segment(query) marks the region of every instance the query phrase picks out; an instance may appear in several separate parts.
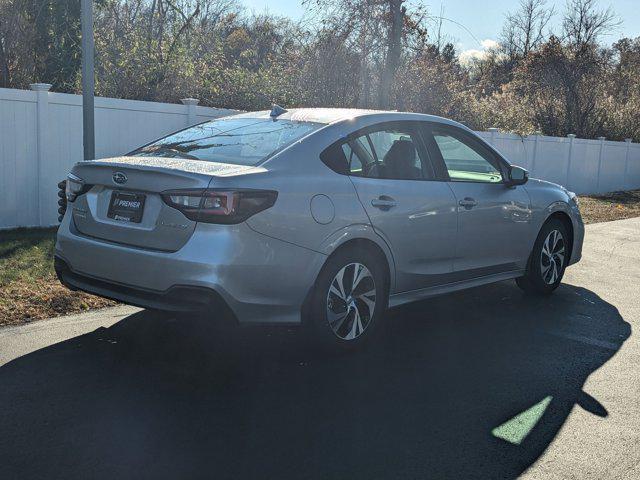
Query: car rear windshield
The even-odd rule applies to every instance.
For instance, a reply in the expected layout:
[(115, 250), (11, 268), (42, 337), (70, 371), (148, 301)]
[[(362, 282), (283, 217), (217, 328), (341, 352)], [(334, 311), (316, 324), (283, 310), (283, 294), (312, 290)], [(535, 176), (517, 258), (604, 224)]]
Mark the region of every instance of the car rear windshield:
[(131, 156), (153, 156), (181, 158), (223, 163), (247, 165), (255, 165), (275, 154), (302, 137), (323, 126), (319, 123), (253, 118), (229, 118), (215, 120), (193, 126), (163, 138), (130, 153)]

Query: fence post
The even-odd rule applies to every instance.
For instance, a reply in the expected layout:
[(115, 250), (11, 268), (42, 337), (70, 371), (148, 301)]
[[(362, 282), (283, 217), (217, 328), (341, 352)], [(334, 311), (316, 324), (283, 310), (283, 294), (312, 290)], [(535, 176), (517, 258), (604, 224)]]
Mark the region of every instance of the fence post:
[(569, 139), (569, 146), (567, 164), (565, 179), (565, 187), (570, 188), (570, 175), (572, 159), (572, 155), (573, 143), (576, 136), (575, 134), (568, 134), (567, 136)]
[(629, 186), (628, 179), (628, 171), (629, 163), (630, 149), (632, 140), (631, 138), (627, 138), (623, 140), (626, 142), (626, 149), (625, 162), (624, 175), (623, 184), (625, 189), (630, 189), (631, 187)]
[(598, 163), (597, 177), (596, 186), (596, 193), (601, 193), (600, 190), (600, 184), (601, 170), (602, 162), (603, 150), (604, 144), (606, 137), (602, 136), (597, 138), (600, 142), (599, 158)]
[(537, 154), (539, 139), (540, 135), (541, 137), (541, 132), (537, 130), (534, 134), (534, 145), (533, 154), (529, 170), (530, 170), (532, 176), (535, 175), (535, 171), (534, 171), (536, 163)]
[(488, 130), (490, 133), (490, 139), (489, 141), (491, 145), (495, 148), (495, 137), (497, 132), (498, 134), (499, 130), (499, 129), (495, 127), (490, 127), (492, 128), (488, 128)]
[(180, 100), (186, 107), (187, 122), (187, 126), (193, 125), (197, 123), (196, 111), (196, 107), (199, 103), (199, 99), (191, 98), (185, 98)]
[(30, 89), (36, 92), (37, 105), (36, 106), (36, 153), (37, 165), (36, 186), (37, 191), (36, 198), (38, 225), (43, 226), (43, 221), (44, 217), (43, 213), (46, 203), (46, 197), (43, 193), (46, 189), (43, 184), (43, 180), (57, 181), (57, 179), (48, 179), (45, 170), (45, 154), (48, 142), (48, 93), (52, 85), (45, 83), (34, 83), (30, 85)]

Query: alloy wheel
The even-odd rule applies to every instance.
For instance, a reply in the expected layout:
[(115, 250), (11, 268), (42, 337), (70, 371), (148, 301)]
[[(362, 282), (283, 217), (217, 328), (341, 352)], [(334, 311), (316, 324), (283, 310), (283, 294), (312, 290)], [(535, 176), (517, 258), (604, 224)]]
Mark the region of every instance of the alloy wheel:
[(540, 260), (542, 279), (548, 285), (554, 284), (558, 279), (561, 274), (564, 263), (565, 255), (565, 244), (563, 235), (560, 231), (554, 229), (546, 237), (542, 247)]
[(367, 328), (370, 324), (374, 314), (376, 303), (376, 288), (374, 279), (368, 268), (360, 263), (350, 263), (339, 270), (330, 284), (326, 302), (327, 320), (332, 330), (337, 337), (343, 340), (353, 340), (359, 337)]

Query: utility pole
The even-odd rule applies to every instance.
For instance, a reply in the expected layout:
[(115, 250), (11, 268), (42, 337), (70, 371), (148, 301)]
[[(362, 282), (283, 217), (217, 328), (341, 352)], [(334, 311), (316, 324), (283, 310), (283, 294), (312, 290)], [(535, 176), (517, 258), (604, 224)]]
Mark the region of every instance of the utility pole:
[(95, 160), (94, 106), (94, 45), (93, 22), (93, 0), (81, 0), (81, 29), (82, 39), (81, 43), (82, 53), (82, 87), (83, 121), (83, 138), (84, 160)]

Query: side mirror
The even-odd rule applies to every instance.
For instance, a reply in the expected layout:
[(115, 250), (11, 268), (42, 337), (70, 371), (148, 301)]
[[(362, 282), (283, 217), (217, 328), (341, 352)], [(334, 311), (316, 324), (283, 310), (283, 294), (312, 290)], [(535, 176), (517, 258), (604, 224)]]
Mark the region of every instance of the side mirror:
[(528, 180), (529, 176), (529, 172), (523, 168), (518, 166), (510, 166), (509, 171), (509, 178), (507, 182), (507, 186), (515, 186), (525, 184)]

